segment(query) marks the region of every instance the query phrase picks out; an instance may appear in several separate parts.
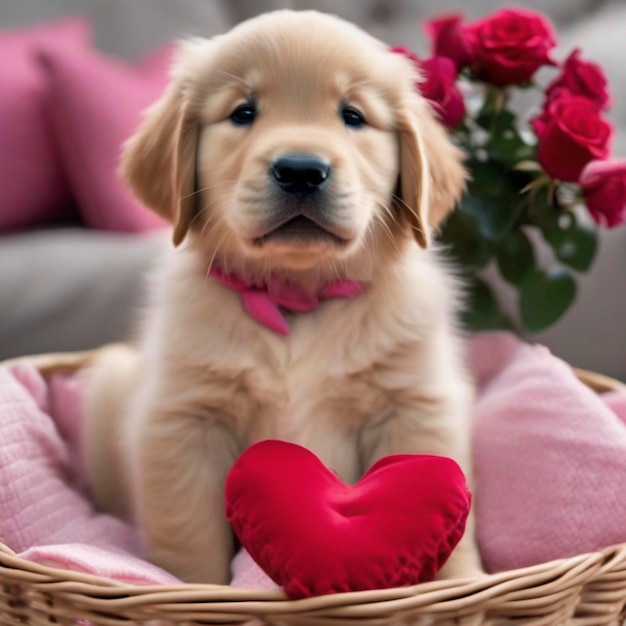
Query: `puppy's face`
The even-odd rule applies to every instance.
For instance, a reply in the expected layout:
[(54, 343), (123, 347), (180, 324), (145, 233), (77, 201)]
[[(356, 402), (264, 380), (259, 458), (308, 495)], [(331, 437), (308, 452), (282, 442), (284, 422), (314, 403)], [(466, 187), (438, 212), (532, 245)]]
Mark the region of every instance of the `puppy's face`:
[(283, 264), (314, 264), (324, 256), (340, 258), (362, 247), (369, 229), (388, 218), (383, 211), (390, 210), (392, 194), (397, 183), (399, 158), (391, 108), (385, 93), (384, 76), (372, 54), (372, 44), (356, 38), (355, 49), (347, 48), (337, 33), (315, 30), (298, 34), (288, 23), (270, 22), (270, 29), (247, 28), (233, 34), (227, 44), (218, 44), (201, 112), (202, 128), (198, 157), (200, 185), (206, 187), (205, 204), (216, 221), (222, 221), (244, 253), (256, 258), (280, 259)]
[[(122, 170), (142, 200), (175, 223), (175, 240), (180, 241), (188, 231), (210, 260), (216, 258), (226, 266), (242, 267), (249, 262), (269, 270), (337, 267), (348, 260), (370, 259), (377, 249), (399, 249), (399, 240), (412, 231), (419, 244), (426, 247), (430, 228), (453, 204), (462, 187), (463, 175), (458, 155), (415, 90), (415, 75), (406, 60), (356, 28), (332, 17), (310, 12), (279, 12), (255, 18), (214, 41), (196, 40), (183, 44), (172, 84), (127, 147)], [(445, 169), (437, 181), (437, 167)]]

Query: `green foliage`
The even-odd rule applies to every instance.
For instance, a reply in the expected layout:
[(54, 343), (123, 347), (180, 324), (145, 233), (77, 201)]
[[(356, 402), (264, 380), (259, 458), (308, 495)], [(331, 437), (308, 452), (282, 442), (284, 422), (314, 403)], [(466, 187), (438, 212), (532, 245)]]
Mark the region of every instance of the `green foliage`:
[(463, 313), (463, 321), (465, 325), (473, 330), (480, 331), (496, 329), (512, 329), (513, 325), (510, 320), (502, 310), (496, 298), (488, 284), (479, 278), (474, 277), (468, 282), (467, 305)]
[(496, 256), (498, 267), (502, 276), (510, 283), (516, 286), (521, 285), (524, 280), (530, 273), (536, 269), (536, 262), (534, 250), (531, 242), (526, 234), (521, 230), (509, 232), (508, 236), (504, 239), (496, 252)]
[(590, 268), (597, 249), (597, 234), (594, 228), (578, 223), (575, 214), (570, 212), (554, 218), (545, 222), (542, 227), (543, 234), (546, 240), (552, 247), (557, 257), (561, 262), (579, 272), (585, 272)]
[(574, 301), (576, 294), (576, 284), (572, 276), (563, 270), (558, 270), (548, 273), (541, 270), (533, 270), (521, 283), (519, 293), (519, 303), (522, 320), (526, 328), (532, 332), (544, 330), (558, 320)]
[[(470, 174), (467, 190), (460, 204), (444, 223), (438, 237), (446, 253), (456, 261), (467, 279), (468, 297), (463, 319), (470, 330), (517, 329), (537, 333), (555, 323), (575, 301), (576, 281), (572, 271), (585, 272), (590, 269), (597, 250), (596, 229), (576, 218), (575, 208), (582, 202), (576, 191), (549, 179), (536, 160), (532, 134), (520, 131), (518, 116), (508, 108), (507, 92), (491, 86), (483, 95), (483, 102), (474, 118), (467, 116), (465, 123), (455, 131), (455, 136), (468, 155), (466, 164)], [(484, 278), (484, 269), (494, 266), (503, 280), (515, 291), (518, 311), (515, 323), (504, 312), (492, 288)]]

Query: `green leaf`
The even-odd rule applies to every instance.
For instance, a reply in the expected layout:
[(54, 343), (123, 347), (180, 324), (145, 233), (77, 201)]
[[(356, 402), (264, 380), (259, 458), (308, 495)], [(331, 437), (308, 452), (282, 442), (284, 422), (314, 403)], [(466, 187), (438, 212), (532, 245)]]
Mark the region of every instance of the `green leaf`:
[(494, 250), (493, 244), (482, 236), (473, 217), (457, 209), (445, 221), (441, 229), (438, 240), (444, 247), (444, 251), (462, 266), (479, 269), (485, 266), (493, 256)]
[(493, 242), (498, 242), (507, 236), (519, 218), (523, 206), (516, 188), (512, 186), (506, 178), (506, 172), (502, 171), (497, 165), (482, 164), (471, 171), (474, 178), (469, 184), (467, 193), (463, 196), (459, 210), (473, 218), (478, 225), (478, 229), (483, 237)]
[(499, 134), (506, 130), (514, 127), (515, 119), (515, 114), (507, 108), (501, 108), (504, 103), (504, 96), (497, 90), (490, 94), (481, 110), (476, 118), (476, 122), (491, 134)]
[(463, 312), (462, 321), (467, 328), (474, 331), (480, 331), (502, 329), (513, 329), (513, 324), (506, 314), (502, 311), (496, 298), (488, 285), (480, 279), (474, 278), (468, 288), (467, 308)]
[(476, 195), (472, 193), (466, 193), (461, 201), (460, 212), (472, 217), (478, 226), (478, 230), (483, 237), (494, 243), (499, 242), (507, 236), (517, 221), (521, 211), (520, 204), (515, 195), (504, 194), (500, 197), (494, 197), (487, 195)]
[(548, 273), (536, 268), (525, 278), (520, 287), (519, 294), (519, 305), (523, 324), (530, 332), (536, 332), (546, 329), (557, 321), (574, 302), (576, 295), (576, 284), (572, 276), (563, 270), (559, 270)]
[(488, 91), (488, 96), (482, 108), (479, 112), (476, 121), (487, 132), (488, 140), (484, 146), (491, 157), (501, 161), (509, 168), (514, 166), (521, 161), (535, 159), (535, 143), (527, 143), (517, 127), (517, 115), (506, 107), (507, 97), (500, 89)]
[(565, 264), (580, 272), (584, 272), (589, 269), (595, 257), (598, 245), (596, 230), (591, 227), (578, 223), (574, 213), (568, 212), (555, 217), (552, 221), (544, 223), (542, 230), (545, 238), (555, 251), (557, 257)]
[(501, 274), (507, 281), (515, 285), (521, 284), (526, 276), (535, 268), (535, 257), (533, 247), (527, 235), (522, 231), (514, 231), (504, 240), (498, 249), (496, 257)]
[(538, 226), (545, 232), (546, 228), (552, 228), (558, 216), (558, 212), (550, 198), (550, 191), (549, 187), (544, 185), (530, 192), (529, 203), (528, 209), (525, 215), (527, 223)]
[(484, 196), (497, 197), (510, 193), (512, 186), (507, 176), (508, 168), (497, 161), (493, 160), (481, 160), (476, 158), (472, 158), (467, 161), (467, 166), (470, 173), (470, 179), (468, 187), (473, 194), (480, 198)]
[(527, 162), (533, 158), (535, 154), (535, 150), (534, 146), (528, 145), (519, 133), (515, 128), (509, 128), (499, 131), (492, 131), (489, 140), (486, 144), (485, 147), (491, 157), (499, 160), (509, 167), (513, 168), (518, 162)]

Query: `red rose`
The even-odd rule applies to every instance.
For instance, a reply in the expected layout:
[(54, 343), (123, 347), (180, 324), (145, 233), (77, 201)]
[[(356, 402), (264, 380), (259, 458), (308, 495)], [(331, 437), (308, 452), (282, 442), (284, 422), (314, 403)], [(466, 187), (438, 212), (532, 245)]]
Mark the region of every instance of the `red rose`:
[(584, 165), (595, 159), (604, 159), (609, 155), (612, 130), (611, 125), (603, 119), (596, 105), (585, 97), (572, 95), (567, 92), (563, 92), (549, 102), (541, 115), (533, 120), (532, 124), (538, 138), (537, 157), (545, 171), (552, 177), (566, 181), (577, 182)]
[(467, 41), (469, 42), (472, 58), (472, 66), (477, 76), (483, 80), (498, 86), (526, 83), (540, 67), (547, 64), (556, 64), (549, 58), (549, 52), (556, 44), (553, 27), (548, 19), (540, 13), (519, 9), (504, 9), (491, 16), (468, 25), (465, 30)]
[(407, 57), (416, 65), (423, 79), (417, 83), (416, 88), (429, 102), (442, 122), (451, 129), (462, 121), (465, 115), (464, 99), (455, 82), (457, 75), (456, 66), (451, 59), (444, 57), (435, 57), (425, 60), (420, 60), (415, 53), (404, 47), (394, 47), (391, 52), (402, 54)]
[(423, 75), (423, 80), (418, 86), (422, 94), (431, 104), (437, 113), (443, 124), (450, 128), (457, 126), (465, 118), (465, 106), (463, 97), (455, 82), (457, 70), (453, 61), (446, 57), (435, 57), (419, 62)]
[(626, 221), (626, 158), (601, 161), (592, 161), (584, 168), (579, 181), (583, 191), (587, 207), (597, 223), (610, 227), (618, 226)]
[(469, 43), (466, 37), (465, 30), (462, 24), (462, 16), (456, 15), (443, 16), (426, 22), (425, 26), (425, 30), (432, 40), (432, 50), (434, 56), (441, 56), (449, 58), (454, 62), (458, 71), (469, 65), (471, 60)]
[(562, 90), (566, 90), (575, 95), (581, 95), (595, 102), (601, 110), (607, 109), (610, 102), (606, 77), (602, 69), (596, 63), (580, 60), (580, 49), (575, 49), (568, 57), (565, 62), (561, 74), (546, 88), (546, 94), (549, 99)]
[(413, 61), (413, 62), (417, 68), (420, 64), (420, 58), (412, 51), (408, 48), (403, 46), (396, 46), (391, 49), (391, 52), (402, 55)]

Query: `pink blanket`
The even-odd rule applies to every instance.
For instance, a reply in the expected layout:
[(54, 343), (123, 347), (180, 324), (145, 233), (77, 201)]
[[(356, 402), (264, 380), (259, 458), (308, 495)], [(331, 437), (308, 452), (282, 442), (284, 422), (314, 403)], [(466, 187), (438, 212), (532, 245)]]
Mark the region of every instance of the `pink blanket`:
[[(480, 388), (475, 409), (474, 449), (475, 479), (474, 498), (480, 546), (488, 571), (514, 568), (594, 550), (615, 543), (626, 542), (626, 394), (612, 394), (602, 400), (577, 380), (568, 366), (542, 348), (525, 345), (505, 333), (479, 336), (472, 343), (472, 365)], [(94, 511), (80, 473), (80, 383), (77, 378), (57, 376), (46, 382), (33, 367), (0, 368), (0, 540), (25, 559), (136, 584), (163, 584), (177, 582), (174, 577), (142, 559), (137, 531), (122, 521)], [(243, 551), (233, 561), (234, 586), (263, 588), (274, 585)]]

